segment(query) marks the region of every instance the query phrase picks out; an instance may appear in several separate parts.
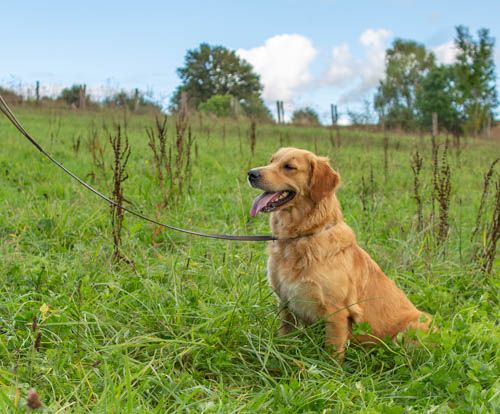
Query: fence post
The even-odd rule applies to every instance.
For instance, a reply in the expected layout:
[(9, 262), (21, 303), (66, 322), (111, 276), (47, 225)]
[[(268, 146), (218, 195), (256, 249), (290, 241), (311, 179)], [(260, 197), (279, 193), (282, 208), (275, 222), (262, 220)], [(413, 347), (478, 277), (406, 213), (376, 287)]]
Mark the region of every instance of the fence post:
[(337, 121), (336, 116), (337, 111), (336, 110), (336, 105), (331, 104), (331, 114), (332, 126), (334, 126), (335, 125)]
[(134, 111), (138, 111), (137, 110), (139, 106), (139, 89), (137, 88), (135, 88), (134, 93)]
[(184, 90), (181, 94), (180, 111), (186, 115), (187, 115), (188, 111), (188, 96), (186, 92)]
[(38, 105), (40, 98), (40, 81), (37, 80), (36, 83), (35, 92), (36, 98), (36, 102)]
[(81, 110), (85, 110), (86, 102), (86, 85), (84, 84), (82, 85), (80, 85), (79, 94), (79, 109)]
[(339, 147), (341, 146), (341, 142), (340, 131), (338, 123), (338, 114), (337, 105), (331, 104), (331, 110), (332, 128), (335, 127), (336, 133), (337, 142), (337, 146)]
[(432, 115), (432, 133), (433, 137), (436, 137), (438, 134), (438, 116), (436, 112), (433, 112)]

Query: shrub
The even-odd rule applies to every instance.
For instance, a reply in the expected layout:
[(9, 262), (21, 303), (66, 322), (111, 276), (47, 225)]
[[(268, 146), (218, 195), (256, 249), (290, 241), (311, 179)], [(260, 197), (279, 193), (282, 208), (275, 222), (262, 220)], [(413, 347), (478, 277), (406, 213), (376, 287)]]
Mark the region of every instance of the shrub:
[(5, 100), (8, 104), (18, 104), (23, 102), (23, 96), (9, 89), (4, 88), (0, 86), (0, 94)]
[(226, 117), (232, 115), (234, 112), (232, 107), (234, 107), (234, 98), (230, 95), (214, 95), (207, 100), (199, 105), (198, 109), (203, 112), (211, 113), (219, 117)]
[(320, 124), (318, 113), (310, 107), (306, 107), (294, 111), (292, 115), (292, 123), (300, 125), (315, 126), (319, 126)]
[(126, 108), (131, 111), (137, 110), (140, 107), (149, 107), (155, 110), (161, 111), (161, 109), (159, 105), (151, 100), (151, 98), (147, 94), (143, 92), (136, 88), (133, 92), (128, 92), (124, 90), (120, 90), (111, 96), (107, 97), (103, 100), (104, 105), (113, 107)]
[[(79, 107), (80, 103), (80, 94), (82, 89), (85, 90), (85, 85), (75, 84), (68, 88), (64, 88), (59, 95), (59, 99), (61, 99), (69, 105), (73, 105)], [(85, 95), (85, 104), (90, 102), (88, 95)]]

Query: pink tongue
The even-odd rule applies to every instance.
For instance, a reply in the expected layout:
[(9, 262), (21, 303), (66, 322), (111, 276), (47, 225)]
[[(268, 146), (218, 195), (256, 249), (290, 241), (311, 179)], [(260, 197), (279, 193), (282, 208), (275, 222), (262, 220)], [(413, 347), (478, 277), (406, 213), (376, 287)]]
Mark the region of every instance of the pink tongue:
[(250, 216), (254, 217), (272, 200), (275, 196), (279, 194), (279, 192), (274, 192), (276, 193), (264, 193), (254, 199), (250, 212)]

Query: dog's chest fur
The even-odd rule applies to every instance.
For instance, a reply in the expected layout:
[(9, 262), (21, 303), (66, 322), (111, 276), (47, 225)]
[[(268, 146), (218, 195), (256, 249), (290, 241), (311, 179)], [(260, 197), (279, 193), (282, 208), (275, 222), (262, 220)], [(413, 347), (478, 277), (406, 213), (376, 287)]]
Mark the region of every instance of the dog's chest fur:
[(332, 299), (344, 296), (342, 280), (336, 280), (332, 283), (336, 275), (329, 265), (328, 255), (320, 248), (321, 244), (309, 239), (284, 244), (272, 243), (269, 247), (268, 274), (269, 282), (283, 304), (302, 321), (312, 323), (319, 319), (325, 312)]

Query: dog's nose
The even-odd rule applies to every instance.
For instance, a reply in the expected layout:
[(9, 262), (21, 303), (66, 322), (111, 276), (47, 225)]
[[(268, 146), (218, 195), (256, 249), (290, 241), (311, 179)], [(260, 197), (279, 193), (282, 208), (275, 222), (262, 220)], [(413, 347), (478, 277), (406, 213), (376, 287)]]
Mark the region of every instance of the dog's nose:
[(248, 172), (248, 179), (250, 182), (254, 182), (260, 177), (260, 173), (259, 170), (255, 169), (253, 169)]

